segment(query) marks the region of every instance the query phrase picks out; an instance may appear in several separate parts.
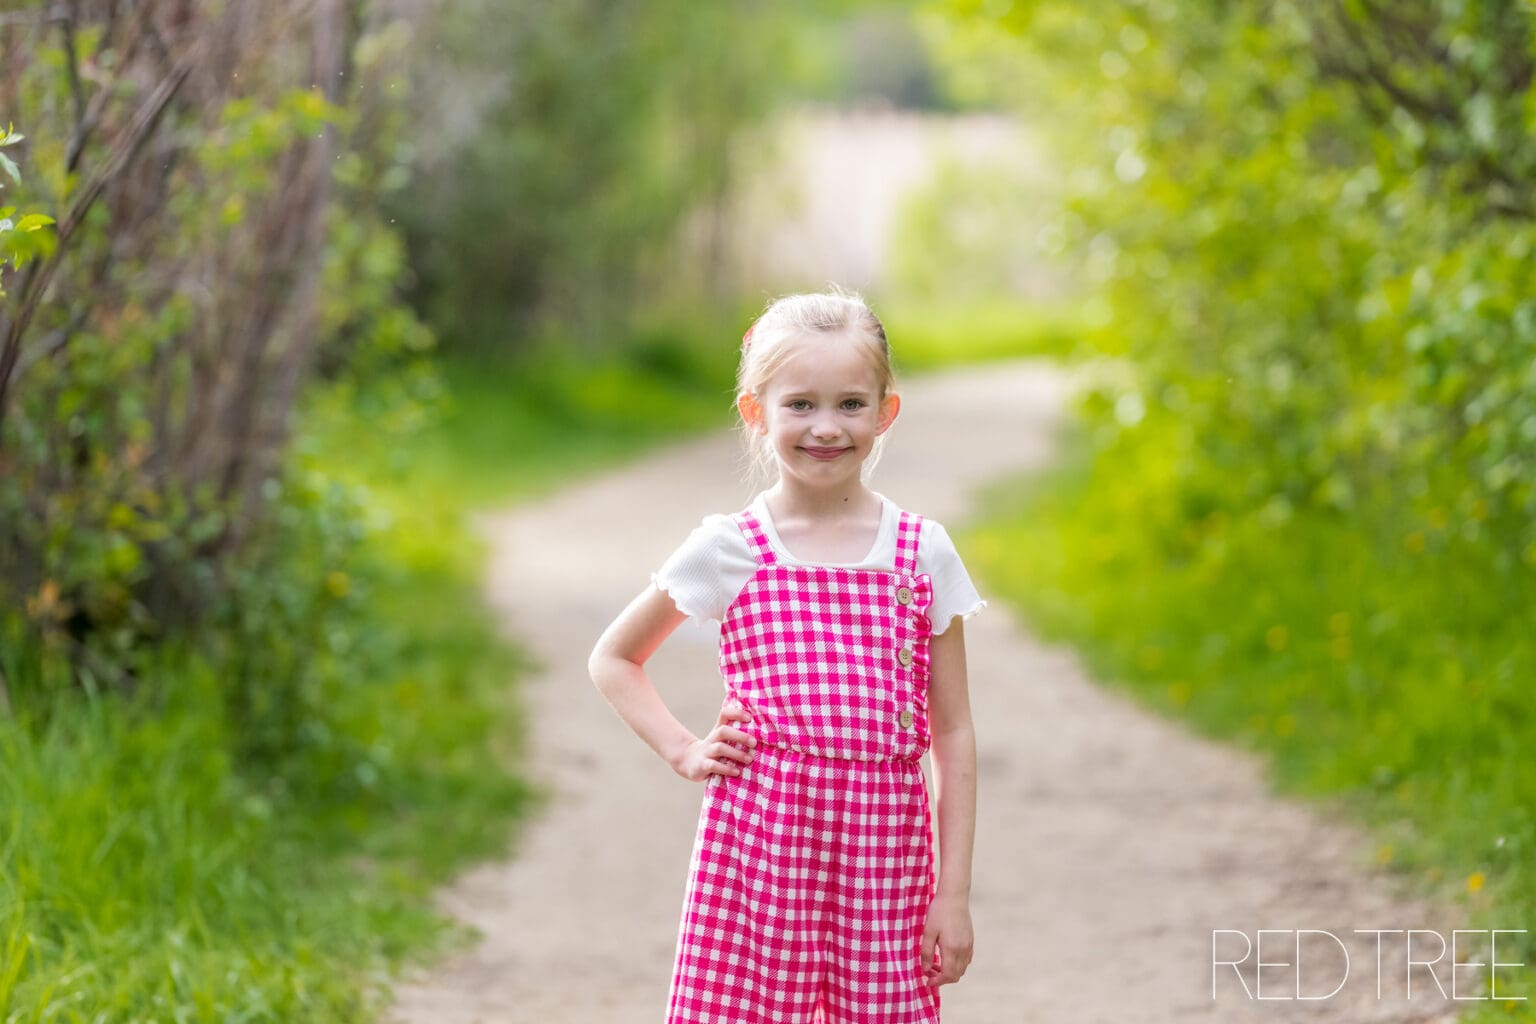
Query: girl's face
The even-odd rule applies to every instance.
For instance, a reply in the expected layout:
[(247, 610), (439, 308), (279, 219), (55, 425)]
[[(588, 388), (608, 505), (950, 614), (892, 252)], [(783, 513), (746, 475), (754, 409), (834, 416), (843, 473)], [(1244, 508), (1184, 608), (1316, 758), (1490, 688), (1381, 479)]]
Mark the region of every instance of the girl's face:
[(742, 394), (737, 403), (744, 420), (769, 439), (781, 473), (817, 486), (830, 486), (858, 480), (861, 467), (872, 450), (876, 438), (888, 428), (899, 410), (899, 398), (893, 394), (881, 397), (879, 375), (860, 346), (841, 334), (811, 336), (798, 341), (784, 363), (757, 395)]

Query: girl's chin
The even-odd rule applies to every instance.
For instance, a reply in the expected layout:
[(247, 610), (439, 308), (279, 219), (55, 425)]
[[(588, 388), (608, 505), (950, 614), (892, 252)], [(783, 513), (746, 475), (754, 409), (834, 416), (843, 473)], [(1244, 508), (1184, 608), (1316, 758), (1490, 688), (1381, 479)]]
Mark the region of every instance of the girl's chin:
[(779, 460), (780, 475), (796, 478), (808, 483), (838, 485), (847, 481), (860, 479), (864, 460), (852, 454), (829, 460), (813, 458), (800, 453), (796, 458), (790, 461)]

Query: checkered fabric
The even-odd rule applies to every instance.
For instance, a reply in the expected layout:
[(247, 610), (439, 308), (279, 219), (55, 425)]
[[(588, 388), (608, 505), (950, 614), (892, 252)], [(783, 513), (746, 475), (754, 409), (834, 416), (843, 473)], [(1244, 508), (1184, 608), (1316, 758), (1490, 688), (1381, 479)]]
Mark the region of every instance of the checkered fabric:
[(706, 784), (685, 899), (667, 1017), (669, 1024), (922, 1024), (939, 1021), (939, 991), (924, 982), (920, 965), (921, 934), (935, 884), (928, 796), (919, 760), (930, 744), (927, 719), (931, 582), (915, 572), (921, 516), (900, 513), (894, 571), (780, 564), (751, 512), (734, 517), (760, 561), (757, 570), (727, 611), (722, 624), (720, 662), (728, 702), (739, 702), (753, 717), (742, 729), (758, 738), (755, 760), (738, 776), (711, 775)]

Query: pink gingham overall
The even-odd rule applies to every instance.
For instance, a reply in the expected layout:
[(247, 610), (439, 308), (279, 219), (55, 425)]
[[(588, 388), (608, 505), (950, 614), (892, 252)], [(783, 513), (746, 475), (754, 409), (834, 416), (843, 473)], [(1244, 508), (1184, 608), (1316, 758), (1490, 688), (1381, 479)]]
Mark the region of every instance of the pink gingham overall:
[(711, 775), (707, 780), (691, 863), (669, 1000), (667, 1024), (926, 1024), (939, 1021), (939, 992), (924, 981), (920, 963), (921, 936), (935, 881), (928, 796), (919, 761), (929, 744), (927, 709), (931, 580), (915, 571), (921, 516), (900, 512), (894, 571), (779, 564), (757, 518), (747, 510), (734, 517), (755, 552), (759, 567), (725, 613), (721, 629), (720, 663), (728, 704), (737, 700), (752, 716), (741, 728), (757, 738), (755, 758), (738, 776)]

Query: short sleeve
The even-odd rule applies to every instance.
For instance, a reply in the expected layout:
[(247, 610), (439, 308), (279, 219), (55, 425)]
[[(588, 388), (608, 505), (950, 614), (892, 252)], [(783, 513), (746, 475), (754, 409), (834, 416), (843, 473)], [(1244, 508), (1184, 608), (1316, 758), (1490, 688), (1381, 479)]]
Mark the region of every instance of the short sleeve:
[(925, 518), (919, 544), (918, 571), (930, 575), (934, 594), (929, 613), (935, 635), (943, 633), (957, 615), (965, 621), (987, 606), (977, 591), (951, 539), (942, 524)]
[(720, 623), (741, 585), (743, 574), (750, 575), (753, 568), (752, 556), (740, 531), (729, 515), (708, 515), (650, 577), (654, 585), (671, 596), (678, 609), (699, 623)]

